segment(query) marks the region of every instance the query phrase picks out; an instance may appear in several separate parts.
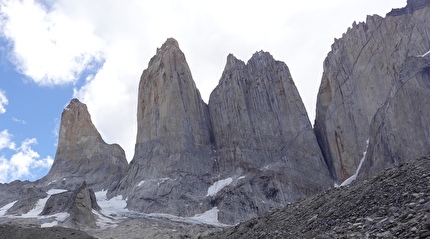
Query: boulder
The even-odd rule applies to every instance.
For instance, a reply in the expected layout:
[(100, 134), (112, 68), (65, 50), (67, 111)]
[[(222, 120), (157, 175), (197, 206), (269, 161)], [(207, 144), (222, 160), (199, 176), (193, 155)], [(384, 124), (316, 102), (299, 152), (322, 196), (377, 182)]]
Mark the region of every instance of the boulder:
[(70, 227), (79, 229), (92, 228), (96, 227), (96, 222), (97, 216), (91, 210), (98, 210), (102, 209), (98, 206), (95, 195), (93, 190), (89, 188), (85, 181), (84, 181), (81, 186), (74, 190), (64, 192), (52, 195), (48, 199), (40, 215), (53, 215), (53, 214), (65, 212), (71, 214), (67, 218), (62, 224)]

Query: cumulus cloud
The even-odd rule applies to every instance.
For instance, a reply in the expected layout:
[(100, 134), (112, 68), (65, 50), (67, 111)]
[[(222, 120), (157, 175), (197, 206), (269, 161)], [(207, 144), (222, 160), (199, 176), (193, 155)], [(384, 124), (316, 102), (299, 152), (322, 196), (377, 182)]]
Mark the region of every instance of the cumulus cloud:
[(37, 144), (37, 140), (34, 138), (27, 139), (23, 141), (19, 147), (11, 140), (12, 136), (7, 130), (3, 130), (0, 134), (0, 150), (7, 148), (13, 151), (13, 153), (10, 158), (5, 157), (4, 155), (0, 155), (0, 183), (10, 182), (17, 179), (21, 179), (24, 177), (28, 178), (32, 178), (34, 176), (30, 173), (35, 169), (42, 168), (50, 168), (52, 165), (54, 160), (49, 156), (42, 158), (40, 156), (37, 152), (32, 149), (31, 145)]
[(0, 150), (5, 149), (15, 149), (15, 143), (11, 141), (12, 136), (8, 131), (8, 130), (4, 129), (6, 130), (1, 131), (0, 134)]
[(88, 25), (78, 19), (71, 19), (65, 14), (54, 6), (48, 10), (43, 5), (31, 0), (16, 1), (10, 0), (0, 1), (0, 10), (1, 20), (0, 26), (1, 34), (7, 39), (11, 40), (13, 47), (13, 61), (20, 72), (29, 77), (38, 84), (45, 85), (54, 85), (75, 82), (82, 71), (92, 66), (92, 63), (102, 60), (102, 51), (103, 45), (102, 41), (93, 34), (93, 29)]
[(2, 114), (6, 112), (6, 108), (4, 107), (8, 104), (8, 100), (5, 94), (5, 92), (0, 89), (0, 114)]

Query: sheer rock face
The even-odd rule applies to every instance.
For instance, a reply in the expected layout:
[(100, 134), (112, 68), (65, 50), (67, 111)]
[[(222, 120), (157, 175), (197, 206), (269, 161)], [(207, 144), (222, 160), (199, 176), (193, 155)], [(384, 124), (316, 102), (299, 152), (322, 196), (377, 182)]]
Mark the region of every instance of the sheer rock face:
[(420, 55), (430, 50), (430, 39), (427, 34), (430, 30), (430, 8), (417, 3), (421, 1), (408, 1), (408, 9), (414, 9), (400, 14), (390, 14), (385, 18), (377, 16), (368, 16), (366, 23), (354, 24), (341, 39), (335, 41), (324, 63), (324, 70), (317, 100), (317, 108), (315, 124), (315, 131), (325, 158), (332, 173), (338, 182), (345, 180), (356, 171), (363, 153), (367, 146), (366, 142), (369, 137), (370, 122), (378, 109), (384, 104), (395, 81), (399, 78), (403, 63), (407, 57)]
[(247, 64), (230, 55), (227, 59), (227, 63), (219, 84), (210, 96), (209, 106), (217, 154), (217, 167), (219, 171), (219, 179), (231, 177), (234, 181), (213, 198), (220, 210), (219, 214), (220, 220), (229, 223), (233, 223), (256, 216), (261, 213), (325, 189), (332, 185), (332, 181), (307, 115), (305, 108), (285, 63), (274, 60), (270, 54), (265, 52), (256, 52)]
[(408, 57), (404, 64), (398, 80), (390, 92), (387, 102), (377, 112), (370, 126), (370, 139), (368, 152), (361, 171), (360, 177), (368, 177), (376, 174), (386, 168), (402, 162), (430, 155), (430, 58), (430, 54), (425, 57)]
[(114, 144), (112, 145), (106, 144), (93, 124), (89, 113), (85, 104), (74, 98), (63, 111), (61, 120), (58, 144), (54, 162), (48, 174), (40, 181), (51, 187), (69, 189), (73, 189), (80, 185), (84, 180), (95, 190), (109, 189), (118, 183), (127, 171), (128, 165), (123, 149), (118, 145)]
[(192, 216), (203, 210), (200, 204), (209, 185), (208, 181), (214, 170), (214, 160), (212, 155), (211, 130), (207, 105), (203, 101), (195, 85), (184, 55), (175, 39), (168, 39), (157, 51), (156, 55), (150, 60), (148, 67), (142, 74), (139, 87), (138, 100), (138, 111), (137, 115), (138, 125), (137, 137), (134, 157), (130, 164), (130, 170), (120, 186), (114, 193), (119, 192), (128, 198), (128, 208), (146, 212), (155, 212), (168, 213), (181, 216)]

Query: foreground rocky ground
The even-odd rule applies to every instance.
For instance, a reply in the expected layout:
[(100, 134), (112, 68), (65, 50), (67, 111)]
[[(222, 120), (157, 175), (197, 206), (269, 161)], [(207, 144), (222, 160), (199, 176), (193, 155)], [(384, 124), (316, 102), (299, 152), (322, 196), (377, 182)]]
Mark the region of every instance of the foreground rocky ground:
[(289, 205), (287, 207), (223, 230), (215, 227), (153, 218), (154, 219), (131, 218), (111, 228), (91, 230), (87, 234), (83, 232), (60, 227), (46, 228), (35, 228), (35, 221), (15, 221), (21, 226), (9, 224), (12, 222), (1, 222), (6, 224), (0, 225), (0, 239), (7, 238), (92, 238), (89, 234), (98, 238), (223, 238), (371, 238), (430, 238), (430, 156), (402, 164), (386, 170), (377, 176), (367, 180), (359, 181), (348, 186), (331, 189), (309, 198)]
[(60, 227), (45, 228), (31, 227), (25, 227), (17, 225), (9, 224), (2, 224), (0, 227), (0, 239), (44, 239), (96, 239), (84, 232), (68, 228)]
[(409, 162), (387, 170), (377, 176), (367, 180), (357, 182), (345, 187), (332, 189), (302, 201), (291, 204), (281, 210), (273, 212), (211, 235), (205, 238), (342, 238), (430, 238), (430, 157)]

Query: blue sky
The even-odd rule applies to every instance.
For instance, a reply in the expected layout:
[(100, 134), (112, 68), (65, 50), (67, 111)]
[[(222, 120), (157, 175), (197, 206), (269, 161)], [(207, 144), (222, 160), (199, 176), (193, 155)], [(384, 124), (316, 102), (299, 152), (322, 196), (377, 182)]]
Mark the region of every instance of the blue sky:
[(196, 84), (207, 103), (211, 91), (216, 85), (222, 73), (227, 55), (231, 53), (246, 62), (254, 52), (261, 50), (269, 51), (277, 60), (284, 61), (289, 67), (312, 121), (315, 114), (316, 97), (322, 72), (322, 62), (329, 51), (334, 38), (339, 38), (354, 21), (364, 21), (369, 13), (383, 16), (392, 9), (406, 6), (406, 0), (379, 1), (369, 0), (286, 1), (282, 0), (255, 1), (251, 0), (188, 1), (174, 0), (150, 1), (128, 1), (106, 0), (102, 2), (93, 0), (0, 0), (0, 182), (9, 182), (16, 179), (34, 180), (44, 176), (54, 160), (61, 112), (71, 99), (75, 97), (87, 104), (94, 123), (107, 143), (119, 143), (125, 149), (129, 162), (133, 156), (136, 126), (137, 88), (140, 76), (158, 47), (169, 37), (175, 37), (185, 54)]

